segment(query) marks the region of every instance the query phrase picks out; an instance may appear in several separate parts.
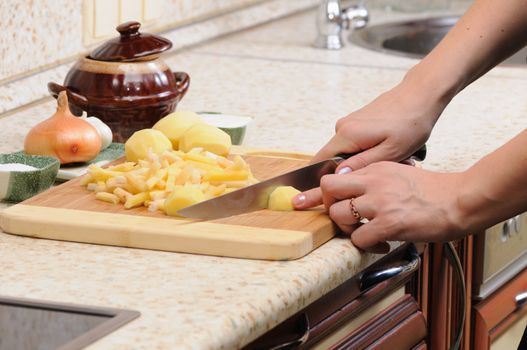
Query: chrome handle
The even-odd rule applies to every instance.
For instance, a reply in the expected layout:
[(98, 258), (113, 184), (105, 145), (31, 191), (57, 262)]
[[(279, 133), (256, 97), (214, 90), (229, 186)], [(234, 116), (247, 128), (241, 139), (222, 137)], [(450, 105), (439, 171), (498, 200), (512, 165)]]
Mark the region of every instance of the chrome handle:
[(513, 234), (517, 234), (521, 232), (521, 214), (520, 214), (503, 222), (503, 224), (501, 234), (501, 240), (502, 242), (506, 242)]
[(309, 324), (309, 320), (307, 314), (303, 312), (302, 322), (301, 326), (303, 330), (302, 335), (298, 338), (294, 340), (282, 343), (278, 345), (267, 348), (270, 350), (281, 350), (297, 348), (298, 347), (305, 343), (309, 337), (310, 328)]
[(521, 232), (522, 220), (522, 215), (520, 214), (513, 218), (515, 226), (515, 229), (516, 233), (520, 233)]
[(527, 303), (527, 291), (523, 291), (525, 292), (520, 293), (515, 296), (516, 307), (519, 308), (520, 308), (525, 304)]
[(363, 292), (382, 282), (397, 276), (407, 275), (417, 270), (420, 260), (419, 255), (413, 243), (409, 249), (409, 259), (404, 263), (396, 266), (392, 266), (365, 272), (361, 277), (359, 285), (359, 290)]

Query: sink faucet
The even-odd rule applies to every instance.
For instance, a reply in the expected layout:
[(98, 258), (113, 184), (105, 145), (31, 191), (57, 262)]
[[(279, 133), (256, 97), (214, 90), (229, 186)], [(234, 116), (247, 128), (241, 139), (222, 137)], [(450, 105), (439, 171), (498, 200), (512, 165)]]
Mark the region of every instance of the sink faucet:
[(315, 47), (327, 49), (337, 50), (343, 47), (342, 31), (351, 27), (357, 29), (365, 27), (369, 19), (369, 14), (366, 8), (362, 4), (363, 0), (357, 5), (353, 5), (343, 9), (340, 0), (322, 0), (321, 4), (318, 10), (317, 17), (317, 27), (318, 35), (315, 42)]

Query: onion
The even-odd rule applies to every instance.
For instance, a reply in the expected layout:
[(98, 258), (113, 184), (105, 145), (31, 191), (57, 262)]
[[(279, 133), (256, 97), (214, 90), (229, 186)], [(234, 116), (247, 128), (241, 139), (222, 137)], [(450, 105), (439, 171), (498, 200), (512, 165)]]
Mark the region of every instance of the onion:
[(67, 96), (65, 91), (61, 91), (57, 100), (57, 110), (54, 115), (33, 127), (26, 136), (24, 144), (24, 151), (28, 154), (36, 155), (51, 156), (59, 159), (62, 164), (77, 162), (85, 162), (93, 159), (100, 153), (102, 140), (100, 134), (91, 124), (86, 121), (74, 116), (69, 109)]

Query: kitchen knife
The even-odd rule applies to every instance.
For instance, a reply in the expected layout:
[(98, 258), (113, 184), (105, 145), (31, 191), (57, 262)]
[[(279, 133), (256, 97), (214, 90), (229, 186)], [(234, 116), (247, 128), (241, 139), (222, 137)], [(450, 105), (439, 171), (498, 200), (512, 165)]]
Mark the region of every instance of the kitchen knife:
[[(301, 191), (305, 191), (314, 188), (319, 187), (321, 177), (334, 172), (340, 162), (352, 156), (354, 154), (343, 154), (336, 157), (303, 167), (258, 183), (196, 204), (176, 211), (181, 217), (209, 220), (222, 218), (249, 212), (266, 208), (270, 193), (276, 188), (280, 186), (292, 186)], [(426, 144), (410, 157), (411, 159), (422, 160), (426, 157)]]

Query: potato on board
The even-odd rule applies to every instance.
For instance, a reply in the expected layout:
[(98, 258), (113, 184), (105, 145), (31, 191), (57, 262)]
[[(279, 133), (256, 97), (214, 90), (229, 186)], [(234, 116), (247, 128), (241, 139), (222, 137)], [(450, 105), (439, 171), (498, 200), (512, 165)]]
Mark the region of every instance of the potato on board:
[(179, 142), (179, 149), (184, 152), (188, 152), (194, 148), (200, 148), (218, 155), (224, 156), (228, 155), (232, 145), (230, 136), (222, 130), (216, 127), (206, 124), (196, 124), (184, 132)]
[(273, 190), (269, 197), (268, 209), (272, 210), (281, 211), (290, 211), (294, 210), (292, 202), (293, 197), (301, 192), (295, 188), (291, 186), (280, 186)]
[(159, 120), (152, 128), (161, 131), (171, 142), (174, 150), (179, 150), (179, 141), (184, 132), (188, 129), (196, 124), (200, 123), (204, 123), (203, 119), (197, 113), (189, 111), (178, 111), (171, 113)]
[(132, 162), (136, 162), (142, 159), (146, 159), (148, 155), (149, 151), (154, 153), (159, 154), (167, 150), (172, 150), (172, 144), (168, 138), (160, 131), (152, 129), (144, 129), (135, 132), (125, 143), (125, 152), (127, 161)]
[(188, 185), (184, 186), (177, 186), (174, 190), (164, 202), (164, 207), (167, 215), (174, 216), (178, 216), (177, 211), (188, 206), (198, 203), (205, 200), (206, 198), (199, 186)]

